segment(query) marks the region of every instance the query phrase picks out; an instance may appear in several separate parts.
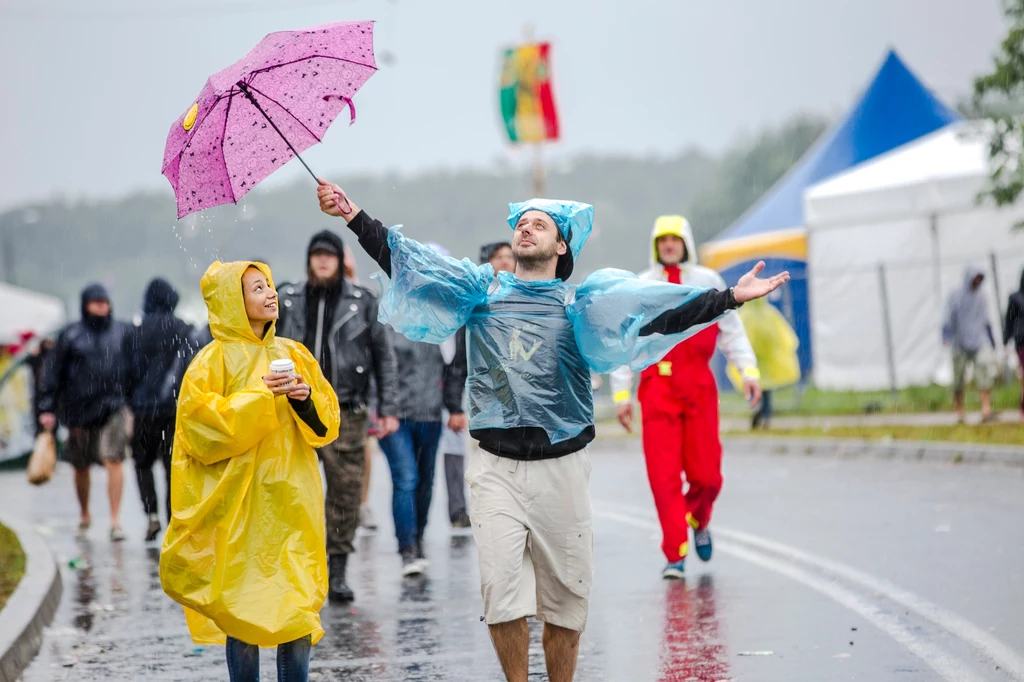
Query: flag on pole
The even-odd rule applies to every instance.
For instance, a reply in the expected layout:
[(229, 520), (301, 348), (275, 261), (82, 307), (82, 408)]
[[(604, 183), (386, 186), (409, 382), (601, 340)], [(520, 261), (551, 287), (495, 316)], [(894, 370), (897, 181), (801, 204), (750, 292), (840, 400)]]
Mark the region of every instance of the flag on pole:
[(540, 43), (508, 48), (504, 54), (500, 90), (501, 111), (509, 139), (512, 143), (532, 143), (557, 140), (559, 136), (559, 125), (552, 92), (550, 62), (550, 43)]

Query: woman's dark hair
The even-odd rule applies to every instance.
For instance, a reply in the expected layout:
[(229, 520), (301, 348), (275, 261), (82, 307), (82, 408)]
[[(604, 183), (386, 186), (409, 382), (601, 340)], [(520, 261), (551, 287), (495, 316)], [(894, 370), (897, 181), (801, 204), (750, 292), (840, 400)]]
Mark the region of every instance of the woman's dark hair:
[(482, 245), (480, 249), (479, 256), (479, 261), (481, 265), (489, 262), (499, 250), (506, 247), (511, 249), (511, 243), (502, 241)]

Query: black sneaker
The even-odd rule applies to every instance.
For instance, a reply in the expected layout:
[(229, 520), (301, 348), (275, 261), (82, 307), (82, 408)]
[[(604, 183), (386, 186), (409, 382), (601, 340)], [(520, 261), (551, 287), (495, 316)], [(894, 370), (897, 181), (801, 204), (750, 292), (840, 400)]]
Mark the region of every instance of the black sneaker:
[(418, 541), (415, 547), (415, 557), (421, 568), (421, 569), (425, 570), (429, 566), (429, 562), (425, 556), (423, 550), (423, 546), (422, 541)]
[(415, 547), (409, 547), (404, 549), (400, 552), (402, 560), (402, 573), (403, 577), (417, 576), (423, 574), (423, 568), (417, 556), (417, 552)]
[(458, 512), (452, 520), (452, 527), (456, 529), (463, 529), (471, 527), (471, 520), (468, 514), (464, 510), (459, 512)]

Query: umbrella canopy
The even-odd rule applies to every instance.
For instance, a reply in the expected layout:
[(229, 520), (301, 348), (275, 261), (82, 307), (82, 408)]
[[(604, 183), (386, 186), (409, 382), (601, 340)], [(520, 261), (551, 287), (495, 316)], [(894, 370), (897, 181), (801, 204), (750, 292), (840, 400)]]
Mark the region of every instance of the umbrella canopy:
[(295, 31), (271, 33), (241, 60), (210, 77), (196, 100), (171, 127), (166, 144), (162, 171), (175, 190), (179, 218), (211, 206), (238, 201), (244, 194), (300, 152), (321, 141), (331, 123), (344, 108), (350, 108), (350, 121), (356, 120), (352, 97), (376, 70), (373, 48), (373, 22), (341, 22)]

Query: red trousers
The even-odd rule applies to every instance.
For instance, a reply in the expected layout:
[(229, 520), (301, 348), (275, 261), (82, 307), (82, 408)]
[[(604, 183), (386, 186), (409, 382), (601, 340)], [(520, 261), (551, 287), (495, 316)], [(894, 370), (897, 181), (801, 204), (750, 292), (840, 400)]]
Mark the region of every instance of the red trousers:
[[(717, 335), (717, 328), (712, 328), (683, 343), (668, 356), (665, 361), (644, 371), (637, 395), (642, 408), (643, 444), (649, 481), (663, 532), (662, 550), (670, 563), (687, 556), (690, 527), (701, 528), (709, 524), (714, 503), (722, 487), (721, 461), (722, 451), (719, 433), (718, 392), (708, 363)], [(695, 344), (685, 353), (678, 353), (686, 344)]]

